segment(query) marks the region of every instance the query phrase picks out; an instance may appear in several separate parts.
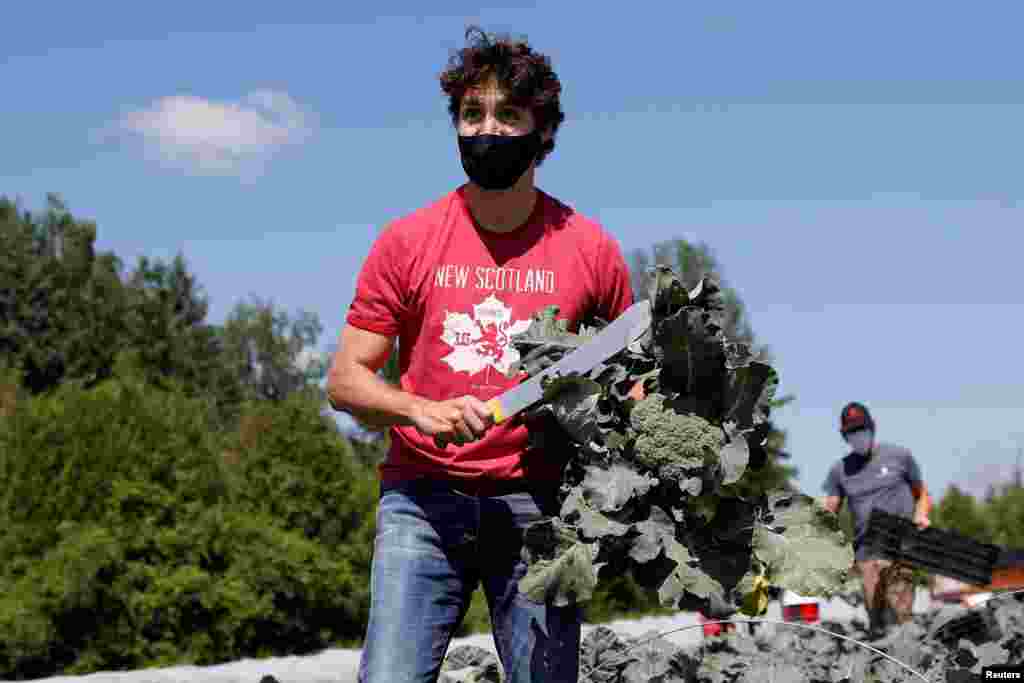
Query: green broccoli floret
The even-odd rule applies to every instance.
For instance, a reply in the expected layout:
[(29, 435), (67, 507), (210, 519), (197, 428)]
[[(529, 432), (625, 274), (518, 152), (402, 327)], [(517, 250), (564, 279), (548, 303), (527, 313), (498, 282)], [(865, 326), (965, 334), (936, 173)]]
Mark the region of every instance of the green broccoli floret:
[(700, 474), (708, 465), (716, 464), (725, 439), (722, 429), (695, 415), (677, 413), (672, 409), (664, 407), (665, 396), (655, 393), (634, 404), (630, 417), (631, 425), (636, 434), (634, 453), (637, 462), (656, 471), (659, 478), (680, 481)]

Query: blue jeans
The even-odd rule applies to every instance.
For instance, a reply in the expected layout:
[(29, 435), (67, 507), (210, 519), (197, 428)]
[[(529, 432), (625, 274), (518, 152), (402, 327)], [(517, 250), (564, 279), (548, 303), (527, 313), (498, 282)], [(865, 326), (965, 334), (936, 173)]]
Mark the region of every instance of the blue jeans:
[(521, 534), (526, 525), (558, 514), (554, 494), (516, 493), (493, 497), (467, 496), (440, 482), (418, 481), (382, 486), (378, 512), (371, 581), (371, 607), (358, 678), (361, 683), (435, 683), (454, 631), (462, 622), (476, 587), (482, 582), (489, 607), (495, 645), (507, 683), (577, 683), (582, 611), (579, 606), (561, 607), (530, 602), (517, 592), (517, 583), (528, 567), (521, 557)]

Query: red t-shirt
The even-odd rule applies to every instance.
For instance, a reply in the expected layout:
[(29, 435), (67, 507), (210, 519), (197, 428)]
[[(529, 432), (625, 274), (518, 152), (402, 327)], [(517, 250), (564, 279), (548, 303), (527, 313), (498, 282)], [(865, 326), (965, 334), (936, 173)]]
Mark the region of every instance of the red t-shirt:
[[(464, 185), (429, 205), (389, 224), (373, 245), (361, 271), (347, 321), (355, 327), (398, 338), (402, 390), (436, 401), (472, 394), (484, 402), (518, 383), (504, 375), (518, 355), (508, 337), (527, 328), (534, 313), (549, 305), (559, 306), (558, 318), (567, 318), (574, 332), (589, 313), (612, 321), (634, 302), (629, 272), (616, 241), (599, 225), (541, 191), (532, 214), (525, 224), (509, 234), (496, 234), (477, 227), (463, 195)], [(412, 426), (392, 428), (391, 448), (379, 471), (383, 480), (419, 477), (557, 480), (564, 462), (563, 454), (528, 452), (526, 427), (515, 420), (493, 426), (480, 441), (442, 449)]]

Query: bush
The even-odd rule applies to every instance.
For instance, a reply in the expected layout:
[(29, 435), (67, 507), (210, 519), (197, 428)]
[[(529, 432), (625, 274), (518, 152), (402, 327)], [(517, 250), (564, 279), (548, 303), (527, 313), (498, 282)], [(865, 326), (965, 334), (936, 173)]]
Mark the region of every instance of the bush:
[(362, 638), (368, 608), (369, 553), (372, 549), (374, 491), (372, 470), (356, 465), (347, 445), (312, 397), (299, 395), (277, 404), (251, 406), (240, 432), (226, 436), (211, 430), (209, 405), (178, 390), (159, 391), (134, 379), (130, 364), (121, 363), (117, 378), (92, 389), (64, 385), (51, 395), (16, 402), (0, 427), (0, 472), (7, 484), (0, 499), (0, 555), (12, 559), (0, 568), (0, 678), (21, 678), (188, 663), (208, 665), (249, 656), (300, 654)]

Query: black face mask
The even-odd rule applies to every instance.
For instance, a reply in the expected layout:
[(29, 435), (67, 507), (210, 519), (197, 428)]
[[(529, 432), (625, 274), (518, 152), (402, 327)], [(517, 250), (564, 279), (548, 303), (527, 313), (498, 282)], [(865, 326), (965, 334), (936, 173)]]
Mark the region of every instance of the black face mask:
[(526, 171), (539, 154), (542, 144), (540, 132), (536, 131), (520, 136), (485, 135), (469, 136), (459, 136), (458, 141), (463, 168), (471, 180), (485, 190), (504, 190), (513, 186)]

